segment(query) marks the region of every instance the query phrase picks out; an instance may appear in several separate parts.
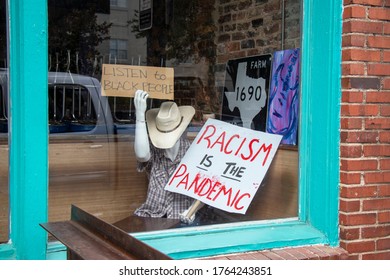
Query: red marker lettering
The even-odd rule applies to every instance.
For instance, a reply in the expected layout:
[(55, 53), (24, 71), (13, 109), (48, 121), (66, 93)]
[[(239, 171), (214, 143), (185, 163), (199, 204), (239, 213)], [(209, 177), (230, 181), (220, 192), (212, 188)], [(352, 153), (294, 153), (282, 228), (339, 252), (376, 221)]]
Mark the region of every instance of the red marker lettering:
[(184, 175), (187, 171), (187, 168), (185, 164), (181, 164), (175, 173), (173, 177), (172, 175), (171, 181), (170, 179), (169, 185), (171, 185), (173, 180), (178, 177), (180, 177)]
[[(211, 143), (210, 139), (214, 134), (216, 130), (215, 126), (211, 125), (208, 125), (199, 139), (198, 138), (197, 144), (199, 144), (202, 140), (206, 140), (207, 142), (207, 148), (209, 148)], [(208, 129), (212, 130), (211, 134), (206, 136), (205, 137), (206, 133), (210, 130)]]

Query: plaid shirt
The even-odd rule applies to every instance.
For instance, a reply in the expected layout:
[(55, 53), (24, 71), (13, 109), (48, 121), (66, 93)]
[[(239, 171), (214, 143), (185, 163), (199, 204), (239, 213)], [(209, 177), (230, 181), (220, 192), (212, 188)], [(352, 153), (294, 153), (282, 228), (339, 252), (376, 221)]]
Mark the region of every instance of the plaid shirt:
[(175, 219), (179, 219), (179, 214), (186, 210), (191, 206), (193, 199), (183, 195), (164, 190), (165, 187), (170, 177), (173, 173), (190, 145), (189, 139), (181, 136), (179, 150), (175, 160), (173, 162), (165, 156), (163, 149), (159, 149), (151, 145), (151, 159), (147, 162), (138, 162), (137, 169), (139, 172), (146, 171), (148, 176), (149, 182), (147, 196), (146, 200), (139, 208), (135, 210), (135, 215), (146, 217), (163, 217)]

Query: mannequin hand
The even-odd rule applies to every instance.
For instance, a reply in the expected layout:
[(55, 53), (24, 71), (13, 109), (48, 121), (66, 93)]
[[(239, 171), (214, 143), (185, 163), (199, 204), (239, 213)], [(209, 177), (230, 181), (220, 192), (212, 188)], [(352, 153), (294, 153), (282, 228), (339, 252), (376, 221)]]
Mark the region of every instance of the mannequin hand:
[(196, 212), (204, 206), (204, 203), (198, 200), (195, 200), (189, 208), (179, 215), (181, 222), (189, 224), (191, 224), (194, 222), (195, 218)]
[(136, 110), (136, 120), (144, 121), (145, 119), (145, 113), (147, 106), (147, 102), (146, 102), (149, 95), (146, 91), (138, 90), (135, 93), (134, 99), (134, 103)]
[(195, 214), (194, 213), (191, 217), (187, 217), (187, 215), (189, 211), (189, 209), (185, 210), (183, 213), (182, 212), (179, 216), (182, 223), (188, 224), (192, 224), (194, 222), (195, 218)]

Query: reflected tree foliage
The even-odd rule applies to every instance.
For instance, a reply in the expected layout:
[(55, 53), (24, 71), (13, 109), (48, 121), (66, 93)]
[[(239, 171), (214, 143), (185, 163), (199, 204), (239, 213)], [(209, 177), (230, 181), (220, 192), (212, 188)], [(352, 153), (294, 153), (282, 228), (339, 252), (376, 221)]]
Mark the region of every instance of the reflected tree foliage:
[[(111, 23), (103, 22), (98, 24), (96, 12), (109, 12), (108, 1), (104, 1), (104, 5), (102, 5), (103, 1), (59, 1), (49, 0), (49, 63), (50, 71), (69, 71), (75, 73), (90, 75), (99, 71), (99, 67), (98, 59), (100, 54), (96, 47), (110, 38), (109, 34)], [(103, 10), (104, 6), (108, 7)]]

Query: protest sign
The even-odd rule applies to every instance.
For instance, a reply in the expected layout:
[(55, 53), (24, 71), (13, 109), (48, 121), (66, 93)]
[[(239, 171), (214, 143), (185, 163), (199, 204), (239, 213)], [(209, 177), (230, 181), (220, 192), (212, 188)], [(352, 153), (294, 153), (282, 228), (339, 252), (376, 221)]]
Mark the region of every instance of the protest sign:
[(150, 98), (174, 100), (174, 72), (173, 68), (141, 66), (110, 64), (103, 64), (102, 68), (101, 91), (103, 96), (134, 97), (134, 93), (139, 89), (148, 92)]
[(274, 134), (270, 134), (241, 127), (213, 119), (208, 119), (186, 153), (165, 187), (166, 190), (192, 197), (214, 207), (228, 212), (245, 214), (269, 167), (279, 146), (282, 136)]

